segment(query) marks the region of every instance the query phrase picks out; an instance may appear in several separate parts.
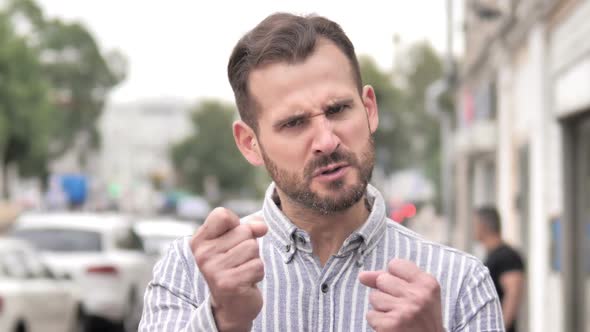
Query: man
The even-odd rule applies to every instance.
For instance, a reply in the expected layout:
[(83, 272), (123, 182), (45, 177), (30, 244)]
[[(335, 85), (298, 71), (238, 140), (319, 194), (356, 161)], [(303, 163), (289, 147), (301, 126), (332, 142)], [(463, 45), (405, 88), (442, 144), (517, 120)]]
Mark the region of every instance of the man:
[(175, 243), (154, 269), (154, 276), (146, 292), (140, 331), (369, 331), (504, 331), (498, 299), (487, 269), (473, 257), (425, 240), (386, 217), (384, 197), (369, 182), (374, 163), (374, 145), (372, 137), (378, 125), (377, 101), (372, 87), (363, 85), (353, 46), (337, 23), (318, 16), (301, 17), (288, 14), (275, 14), (266, 18), (237, 43), (229, 60), (228, 74), (235, 96), (241, 120), (234, 123), (233, 132), (238, 149), (251, 164), (265, 167), (274, 181), (268, 188), (261, 212), (241, 221), (232, 212), (222, 208), (214, 209), (194, 236)]
[(476, 232), (476, 236), (478, 240), (484, 247), (487, 253), (487, 257), (484, 263), (488, 268), (501, 302), (505, 327), (507, 332), (516, 332), (516, 322), (517, 314), (522, 298), (522, 291), (524, 287), (524, 266), (523, 261), (519, 254), (502, 240), (501, 235), (501, 222), (499, 214), (495, 207), (486, 207), (478, 208), (475, 214)]

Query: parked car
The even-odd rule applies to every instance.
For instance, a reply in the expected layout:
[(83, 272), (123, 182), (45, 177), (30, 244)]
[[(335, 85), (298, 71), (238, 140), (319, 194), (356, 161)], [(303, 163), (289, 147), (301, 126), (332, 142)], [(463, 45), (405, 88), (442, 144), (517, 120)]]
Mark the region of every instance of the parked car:
[(137, 330), (142, 310), (142, 298), (146, 287), (151, 277), (152, 261), (143, 250), (142, 242), (133, 229), (131, 220), (123, 215), (108, 215), (83, 213), (58, 213), (56, 214), (25, 214), (18, 218), (14, 226), (13, 235), (29, 241), (40, 249), (46, 262), (59, 273), (67, 273), (84, 290), (82, 300), (84, 309), (89, 316), (92, 326), (101, 326), (105, 323), (114, 324), (128, 332)]
[(86, 323), (85, 314), (80, 299), (80, 294), (77, 290), (75, 284), (69, 280), (57, 278), (41, 261), (38, 254), (29, 243), (21, 240), (6, 238), (0, 238), (0, 331), (11, 332), (82, 332), (86, 330)]
[(193, 235), (199, 225), (197, 223), (166, 218), (154, 218), (150, 219), (145, 219), (137, 221), (134, 225), (135, 232), (141, 237), (146, 252), (151, 255), (158, 257), (162, 257), (166, 252), (173, 241), (180, 237)]

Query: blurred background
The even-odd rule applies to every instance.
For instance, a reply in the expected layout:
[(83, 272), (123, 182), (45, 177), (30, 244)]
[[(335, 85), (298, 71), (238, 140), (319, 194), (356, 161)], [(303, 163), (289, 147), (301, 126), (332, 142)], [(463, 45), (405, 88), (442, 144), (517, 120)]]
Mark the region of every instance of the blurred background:
[[(0, 312), (0, 331), (43, 331), (136, 330), (143, 292), (153, 266), (172, 239), (193, 233), (213, 206), (223, 205), (243, 216), (259, 209), (269, 178), (263, 170), (250, 167), (236, 149), (230, 128), (237, 115), (226, 73), (227, 58), (238, 39), (268, 14), (278, 11), (321, 14), (340, 23), (356, 47), (364, 82), (375, 87), (380, 111), (380, 127), (376, 134), (377, 164), (372, 182), (384, 193), (391, 218), (433, 240), (459, 248), (483, 259), (484, 253), (474, 238), (473, 211), (481, 205), (496, 205), (503, 219), (502, 237), (522, 254), (527, 265), (525, 297), (519, 320), (521, 331), (590, 331), (590, 0), (466, 0), (364, 1), (356, 5), (333, 1), (217, 1), (210, 3), (176, 0), (164, 2), (132, 1), (0, 0), (0, 234)], [(64, 305), (49, 313), (46, 303), (59, 297)]]

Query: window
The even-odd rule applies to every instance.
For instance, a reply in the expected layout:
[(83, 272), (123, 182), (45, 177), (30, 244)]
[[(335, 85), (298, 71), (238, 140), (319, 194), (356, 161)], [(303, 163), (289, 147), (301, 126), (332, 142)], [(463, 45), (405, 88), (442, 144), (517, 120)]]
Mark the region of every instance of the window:
[(24, 258), (24, 253), (19, 250), (10, 249), (4, 252), (0, 255), (0, 265), (4, 266), (7, 276), (18, 279), (26, 279), (32, 277), (32, 273), (27, 268), (23, 262)]
[(43, 251), (62, 252), (97, 252), (102, 250), (102, 245), (101, 236), (98, 232), (78, 230), (58, 229), (48, 229), (23, 229), (15, 231), (14, 236), (28, 241)]
[(138, 235), (130, 228), (126, 228), (117, 234), (116, 239), (116, 247), (120, 249), (128, 250), (132, 250), (143, 251), (143, 247), (142, 242)]

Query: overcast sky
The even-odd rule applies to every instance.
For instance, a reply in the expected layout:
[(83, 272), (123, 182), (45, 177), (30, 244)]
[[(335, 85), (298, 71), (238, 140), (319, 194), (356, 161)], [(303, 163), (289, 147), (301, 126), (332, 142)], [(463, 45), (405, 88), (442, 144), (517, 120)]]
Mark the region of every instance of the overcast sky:
[[(428, 39), (439, 51), (444, 52), (446, 47), (446, 21), (444, 0), (378, 1), (359, 0), (355, 1), (330, 0), (266, 1), (262, 0), (240, 1), (211, 0), (207, 1), (189, 0), (145, 1), (135, 0), (38, 0), (48, 16), (82, 21), (94, 35), (103, 50), (118, 49), (129, 59), (129, 72), (126, 80), (113, 90), (110, 98), (114, 103), (163, 98), (177, 98), (190, 101), (205, 97), (217, 97), (232, 101), (232, 92), (226, 77), (227, 60), (234, 45), (241, 36), (269, 14), (278, 11), (298, 13), (316, 13), (334, 20), (340, 24), (354, 44), (358, 53), (372, 56), (383, 69), (390, 69), (393, 62), (394, 45), (392, 41), (395, 34), (400, 36), (403, 44)], [(460, 35), (462, 0), (454, 0), (456, 41), (455, 52), (462, 52), (462, 41)]]

